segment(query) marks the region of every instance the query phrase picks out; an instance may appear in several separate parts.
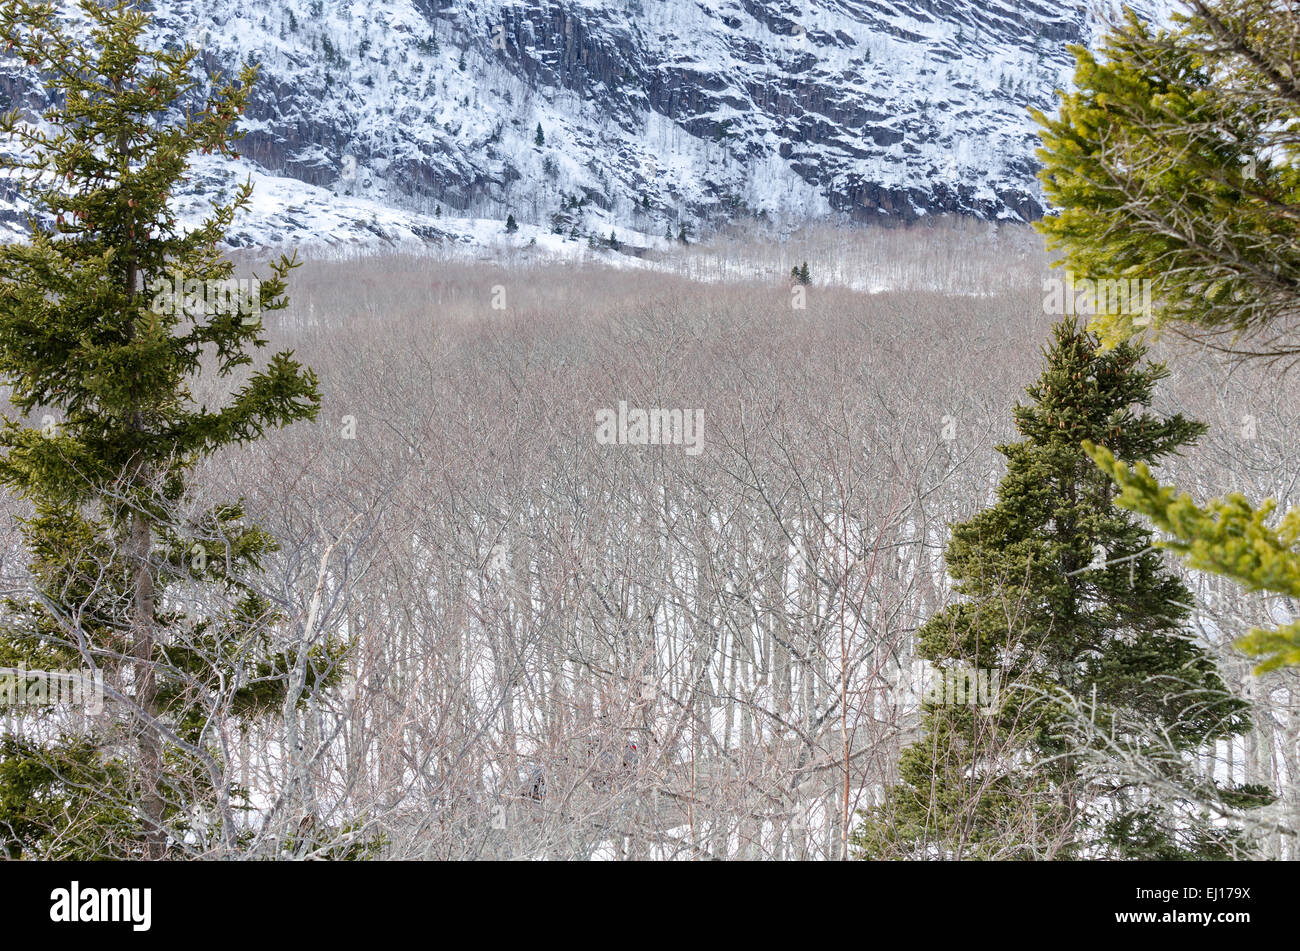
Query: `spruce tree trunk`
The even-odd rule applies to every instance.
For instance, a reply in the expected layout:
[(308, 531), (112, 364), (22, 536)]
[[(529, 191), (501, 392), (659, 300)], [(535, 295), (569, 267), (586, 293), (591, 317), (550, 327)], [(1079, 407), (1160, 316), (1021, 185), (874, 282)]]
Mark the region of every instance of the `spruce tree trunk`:
[(161, 742), (154, 726), (158, 715), (157, 687), (152, 659), (155, 640), (153, 626), (155, 604), (154, 585), (149, 562), (151, 547), (151, 525), (146, 515), (138, 512), (133, 515), (130, 545), (135, 564), (134, 593), (134, 611), (135, 615), (133, 652), (136, 701), (142, 711), (139, 738), (141, 803), (145, 825), (145, 857), (150, 860), (161, 860), (165, 854), (164, 805), (160, 787), (162, 760)]
[[(151, 568), (152, 526), (147, 514), (138, 508), (132, 515), (129, 547), (134, 567), (134, 600), (133, 649), (136, 701), (141, 711), (141, 725), (139, 737), (140, 761), (140, 799), (144, 822), (145, 859), (162, 860), (166, 849), (166, 836), (163, 824), (164, 804), (161, 789), (162, 755), (161, 741), (155, 726), (159, 714), (155, 673), (152, 660), (155, 643), (155, 586)], [(125, 283), (128, 299), (133, 302), (138, 292), (139, 271), (137, 262), (128, 249)], [(151, 474), (142, 460), (133, 467), (131, 487), (142, 488), (148, 485)], [(124, 168), (129, 164), (128, 148), (129, 141), (124, 131), (117, 141), (119, 157)], [(131, 429), (143, 433), (145, 426), (143, 412), (138, 403), (131, 417)], [(136, 328), (134, 320), (127, 325), (127, 339), (135, 338)], [(121, 90), (120, 82), (114, 81), (114, 89)]]

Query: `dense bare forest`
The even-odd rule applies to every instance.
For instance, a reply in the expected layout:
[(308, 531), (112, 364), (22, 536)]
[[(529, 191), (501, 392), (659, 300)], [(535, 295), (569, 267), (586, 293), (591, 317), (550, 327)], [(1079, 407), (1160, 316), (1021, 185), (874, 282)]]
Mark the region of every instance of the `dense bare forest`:
[[(220, 751), (217, 811), (234, 810), (240, 851), (329, 856), (360, 842), (394, 858), (845, 858), (859, 810), (881, 801), (902, 747), (915, 740), (926, 667), (915, 658), (914, 631), (951, 599), (942, 555), (950, 526), (988, 504), (1004, 465), (994, 446), (1014, 436), (1010, 409), (1041, 369), (1047, 260), (1028, 229), (971, 224), (802, 234), (781, 250), (736, 238), (628, 269), (521, 259), (500, 264), (397, 255), (310, 261), (291, 275), (289, 308), (266, 318), (273, 346), (292, 349), (322, 380), (321, 416), (204, 462), (190, 496), (232, 487), (281, 546), (253, 583), (281, 612), (274, 636), (305, 671), (318, 644), (347, 643), (346, 680), (327, 689), (300, 675), (282, 721), (245, 726), (222, 705), (207, 710)], [(1300, 461), (1300, 403), (1256, 364), (1235, 364), (1170, 337), (1154, 356), (1178, 355), (1157, 402), (1210, 425), (1198, 450), (1161, 471), (1202, 498), (1236, 489), (1294, 504)], [(1234, 633), (1286, 606), (1193, 573), (1195, 636), (1213, 648), (1232, 692), (1250, 700), (1255, 726), (1241, 741), (1220, 743), (1200, 766), (1208, 773), (1281, 791), (1261, 822), (1260, 856), (1294, 858), (1295, 841), (1280, 832), (1300, 815), (1297, 671), (1250, 676), (1252, 663), (1229, 646)], [(698, 454), (682, 444), (606, 444), (596, 438), (598, 413), (620, 407), (698, 413)], [(199, 809), (178, 849), (214, 857), (233, 846), (203, 831), (217, 819)], [(2, 569), (7, 593), (25, 587), (22, 546), (10, 536)], [(792, 285), (784, 275), (806, 259), (813, 283)], [(249, 790), (247, 811), (232, 807), (235, 789)]]

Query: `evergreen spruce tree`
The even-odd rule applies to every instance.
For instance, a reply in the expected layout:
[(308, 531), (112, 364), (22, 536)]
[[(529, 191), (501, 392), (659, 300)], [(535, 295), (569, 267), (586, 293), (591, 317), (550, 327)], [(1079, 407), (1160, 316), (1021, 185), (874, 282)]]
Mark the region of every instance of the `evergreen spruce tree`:
[(540, 147), (545, 145), (545, 138), (543, 129), (540, 121), (537, 126), (534, 141), (536, 146)]
[[(241, 501), (201, 504), (187, 491), (187, 475), (204, 456), (259, 439), (267, 429), (315, 418), (319, 404), (316, 377), (283, 351), (256, 367), (253, 357), (266, 346), (260, 315), (285, 307), (286, 276), (296, 262), (282, 256), (261, 283), (232, 288), (233, 265), (218, 250), (224, 231), (252, 193), (248, 183), (193, 231), (182, 232), (169, 204), (194, 152), (235, 154), (236, 126), (257, 71), (246, 66), (233, 82), (214, 79), (210, 92), (195, 103), (195, 48), (147, 49), (142, 43), (149, 18), (129, 4), (80, 0), (79, 14), (23, 0), (0, 4), (0, 37), (11, 54), (43, 72), (54, 103), (36, 126), (16, 112), (0, 117), (0, 128), (22, 147), (22, 159), (6, 162), (33, 205), (28, 242), (0, 247), (0, 374), (21, 417), (6, 420), (0, 433), (0, 483), (31, 507), (20, 528), (30, 555), (31, 594), (6, 600), (0, 623), (0, 665), (40, 669), (100, 669), (109, 686), (106, 710), (87, 724), (56, 708), (23, 711), (24, 729), (0, 742), (0, 841), (9, 857), (160, 859), (185, 846), (206, 854), (241, 847), (241, 792), (226, 775), (218, 734), (266, 721), (302, 694), (327, 684), (338, 674), (339, 644), (292, 652), (277, 641), (279, 617), (252, 582), (276, 543), (246, 517)], [(192, 390), (201, 372), (207, 380), (229, 380), (228, 394), (199, 401)]]
[[(1063, 94), (1057, 116), (1040, 114), (1044, 190), (1059, 211), (1037, 223), (1069, 268), (1084, 277), (1144, 279), (1152, 284), (1151, 310), (1101, 310), (1089, 324), (1108, 343), (1165, 327), (1244, 357), (1291, 361), (1299, 352), (1296, 315), (1300, 312), (1300, 147), (1294, 133), (1300, 118), (1294, 38), (1300, 30), (1300, 6), (1266, 0), (1196, 0), (1162, 26), (1147, 23), (1128, 10), (1094, 49), (1074, 47), (1077, 64), (1071, 93)], [(1268, 591), (1289, 599), (1300, 595), (1300, 508), (1278, 519), (1274, 502), (1256, 503), (1235, 492), (1202, 505), (1171, 487), (1162, 486), (1139, 464), (1132, 471), (1100, 445), (1090, 451), (1123, 488), (1117, 504), (1144, 515), (1173, 538), (1167, 547), (1181, 554), (1190, 567), (1228, 577), (1251, 591)], [(1300, 664), (1300, 619), (1252, 629), (1237, 641), (1237, 647), (1261, 660), (1256, 672)]]
[[(1057, 325), (1041, 379), (1026, 390), (1033, 401), (1014, 410), (1021, 441), (1000, 447), (1008, 466), (994, 505), (954, 528), (946, 553), (948, 570), (962, 599), (927, 622), (918, 633), (918, 653), (943, 676), (977, 684), (982, 670), (994, 696), (934, 695), (923, 706), (921, 739), (901, 754), (898, 783), (858, 829), (855, 842), (865, 856), (1038, 858), (1099, 857), (1171, 859), (1221, 856), (1233, 850), (1234, 835), (1198, 814), (1198, 807), (1172, 801), (1126, 776), (1099, 774), (1086, 746), (1095, 734), (1120, 747), (1143, 745), (1147, 736), (1167, 739), (1167, 750), (1146, 749), (1146, 765), (1169, 783), (1233, 808), (1262, 801), (1259, 790), (1220, 790), (1190, 767), (1189, 753), (1249, 728), (1245, 705), (1227, 694), (1210, 655), (1182, 632), (1193, 596), (1163, 564), (1145, 528), (1111, 503), (1112, 485), (1080, 447), (1084, 439), (1108, 446), (1124, 460), (1155, 460), (1193, 442), (1205, 428), (1178, 415), (1163, 417), (1144, 411), (1165, 368), (1142, 362), (1142, 349), (1125, 344), (1103, 353), (1097, 339), (1068, 320)], [(1077, 729), (1081, 710), (1096, 733)]]
[(511, 234), (518, 232), (518, 226), (513, 214), (509, 214), (506, 221), (505, 226), (506, 233)]

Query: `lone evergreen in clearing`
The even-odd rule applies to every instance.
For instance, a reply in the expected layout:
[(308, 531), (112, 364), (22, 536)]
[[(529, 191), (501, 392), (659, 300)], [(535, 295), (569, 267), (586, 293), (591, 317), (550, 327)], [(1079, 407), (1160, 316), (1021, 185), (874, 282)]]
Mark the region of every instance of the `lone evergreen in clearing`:
[[(1268, 800), (1262, 789), (1217, 790), (1211, 778), (1193, 774), (1187, 754), (1250, 728), (1245, 704), (1228, 695), (1209, 654), (1181, 632), (1193, 597), (1153, 550), (1148, 531), (1111, 503), (1112, 485), (1080, 447), (1085, 438), (1109, 447), (1124, 459), (1153, 461), (1195, 441), (1206, 427), (1178, 416), (1162, 417), (1143, 412), (1166, 369), (1142, 361), (1142, 348), (1125, 344), (1103, 353), (1096, 338), (1068, 320), (1056, 326), (1043, 375), (1027, 392), (1034, 402), (1014, 409), (1021, 441), (1000, 447), (1008, 462), (995, 505), (954, 528), (947, 550), (948, 570), (962, 599), (931, 619), (918, 632), (918, 654), (942, 671), (996, 671), (999, 689), (988, 705), (924, 703), (921, 739), (901, 754), (898, 782), (881, 806), (868, 812), (854, 839), (863, 857), (944, 858), (1211, 858), (1232, 855), (1238, 835), (1190, 806), (1097, 768), (1079, 712), (1115, 746), (1143, 748), (1148, 767), (1165, 780), (1218, 803), (1227, 811)], [(1167, 739), (1164, 755), (1147, 738)]]
[[(212, 306), (207, 295), (155, 307), (154, 282), (218, 288), (234, 273), (217, 244), (252, 192), (248, 183), (195, 230), (182, 232), (168, 205), (194, 151), (234, 154), (235, 128), (257, 71), (246, 66), (233, 83), (217, 79), (200, 108), (178, 109), (195, 88), (193, 47), (150, 51), (141, 45), (148, 18), (128, 4), (79, 3), (86, 39), (70, 32), (55, 5), (8, 0), (0, 8), (0, 36), (11, 53), (41, 70), (54, 97), (43, 131), (13, 112), (0, 119), (0, 128), (23, 147), (25, 158), (8, 162), (32, 205), (30, 242), (0, 247), (0, 372), (23, 419), (6, 419), (0, 434), (0, 483), (32, 507), (20, 528), (30, 555), (31, 593), (5, 602), (0, 625), (0, 665), (50, 669), (98, 668), (107, 672), (106, 714), (87, 722), (58, 709), (24, 710), (23, 729), (0, 740), (0, 842), (9, 858), (159, 858), (176, 854), (182, 842), (192, 854), (228, 854), (240, 848), (248, 829), (235, 815), (248, 806), (226, 776), (219, 731), (253, 728), (339, 675), (340, 645), (288, 650), (276, 647), (278, 614), (251, 582), (276, 543), (246, 518), (241, 501), (202, 506), (187, 495), (187, 476), (199, 461), (222, 448), (255, 442), (267, 430), (317, 416), (317, 378), (286, 353), (273, 354), (259, 370), (252, 359), (265, 345), (259, 315), (285, 307), (285, 278), (295, 262), (279, 258), (254, 294)], [(224, 406), (198, 402), (191, 391), (202, 371), (204, 380), (227, 380)]]

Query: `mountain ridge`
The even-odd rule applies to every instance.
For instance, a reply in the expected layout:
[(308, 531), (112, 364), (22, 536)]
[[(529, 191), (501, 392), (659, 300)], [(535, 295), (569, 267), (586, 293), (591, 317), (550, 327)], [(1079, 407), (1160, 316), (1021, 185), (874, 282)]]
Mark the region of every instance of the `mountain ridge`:
[[(504, 220), (508, 215), (571, 240), (623, 229), (653, 237), (703, 233), (741, 217), (783, 228), (818, 219), (907, 222), (939, 213), (1002, 221), (1029, 221), (1045, 211), (1033, 157), (1035, 130), (1026, 107), (1050, 108), (1054, 89), (1068, 82), (1073, 60), (1066, 45), (1090, 40), (1093, 27), (1083, 5), (1017, 0), (605, 0), (377, 0), (155, 0), (157, 40), (198, 44), (202, 69), (230, 74), (241, 60), (257, 61), (261, 70), (244, 123), (243, 161), (228, 167), (229, 178), (254, 173), (297, 180), (321, 201), (374, 203), (416, 223), (408, 231), (433, 241), (457, 229), (439, 218)], [(0, 68), (0, 105), (37, 104), (32, 77), (12, 61)], [(221, 165), (210, 163), (201, 179), (221, 179)]]

